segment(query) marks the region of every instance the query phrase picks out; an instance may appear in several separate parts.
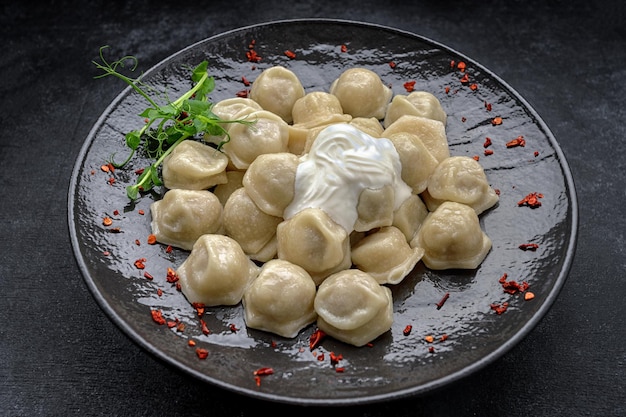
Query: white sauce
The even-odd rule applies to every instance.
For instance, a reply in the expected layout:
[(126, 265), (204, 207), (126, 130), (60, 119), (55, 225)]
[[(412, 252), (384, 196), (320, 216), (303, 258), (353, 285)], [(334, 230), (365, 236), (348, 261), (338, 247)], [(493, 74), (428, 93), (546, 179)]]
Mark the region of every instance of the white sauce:
[(401, 178), (401, 165), (398, 153), (390, 140), (383, 138), (374, 138), (348, 124), (343, 123), (332, 125), (320, 132), (308, 153), (302, 156), (296, 174), (294, 199), (284, 212), (284, 218), (289, 219), (302, 210), (309, 208), (320, 208), (349, 233), (354, 230), (354, 225), (358, 217), (357, 206), (361, 192), (365, 189), (379, 189), (390, 184), (394, 191), (394, 209), (398, 209), (403, 202), (411, 195), (412, 190)]

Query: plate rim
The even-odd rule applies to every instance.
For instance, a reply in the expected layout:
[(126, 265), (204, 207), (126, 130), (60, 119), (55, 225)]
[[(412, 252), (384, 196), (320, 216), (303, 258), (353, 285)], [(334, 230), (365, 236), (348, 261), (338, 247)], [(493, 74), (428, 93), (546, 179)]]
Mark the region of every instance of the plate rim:
[(79, 175), (86, 157), (98, 131), (116, 106), (128, 95), (132, 88), (127, 86), (107, 105), (93, 125), (86, 137), (76, 158), (67, 191), (67, 220), (73, 254), (87, 288), (107, 317), (135, 344), (145, 350), (165, 364), (191, 375), (202, 381), (241, 395), (245, 394), (254, 398), (295, 405), (338, 406), (366, 404), (417, 396), (436, 391), (479, 371), (503, 356), (524, 339), (539, 323), (553, 306), (567, 280), (576, 252), (579, 222), (578, 201), (574, 179), (568, 162), (555, 136), (543, 119), (524, 97), (507, 82), (487, 67), (454, 48), (420, 34), (406, 30), (376, 23), (346, 19), (326, 18), (297, 18), (291, 19), (272, 20), (239, 27), (215, 34), (190, 44), (159, 61), (144, 72), (141, 77), (146, 77), (157, 71), (168, 62), (205, 43), (240, 32), (263, 27), (297, 24), (338, 24), (363, 27), (376, 30), (382, 30), (404, 36), (415, 38), (458, 56), (475, 66), (500, 84), (503, 89), (520, 103), (544, 132), (552, 147), (560, 166), (569, 200), (570, 231), (562, 267), (544, 302), (516, 333), (491, 352), (461, 369), (442, 377), (417, 386), (382, 394), (362, 396), (351, 398), (330, 398), (326, 399), (289, 397), (250, 389), (232, 384), (210, 377), (195, 369), (189, 367), (164, 353), (143, 337), (118, 315), (97, 288), (96, 284), (89, 274), (87, 265), (82, 255), (76, 228), (75, 197)]

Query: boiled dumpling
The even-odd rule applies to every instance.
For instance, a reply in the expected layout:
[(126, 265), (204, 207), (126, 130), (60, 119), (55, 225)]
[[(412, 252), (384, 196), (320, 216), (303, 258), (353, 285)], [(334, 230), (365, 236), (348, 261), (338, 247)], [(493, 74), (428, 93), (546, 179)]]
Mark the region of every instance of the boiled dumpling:
[(461, 203), (446, 201), (439, 206), (436, 210), (428, 215), (410, 246), (423, 248), (424, 254), (422, 260), (427, 267), (434, 270), (455, 269), (474, 269), (478, 267), (492, 247), (491, 239), (482, 231), (477, 213), (471, 207)]
[(278, 115), (287, 123), (293, 122), (292, 111), (294, 104), (297, 100), (305, 95), (305, 91), (300, 81), (294, 72), (282, 66), (276, 66), (265, 69), (255, 80), (250, 90), (249, 97), (256, 102), (261, 105), (262, 108)]
[(397, 227), (388, 226), (367, 235), (352, 247), (351, 255), (353, 264), (359, 269), (370, 274), (379, 284), (397, 284), (403, 280), (421, 259), (424, 253), (423, 249), (418, 247), (412, 248), (407, 241), (405, 235)]
[(303, 268), (287, 261), (275, 259), (264, 264), (258, 276), (245, 292), (242, 300), (244, 308), (245, 320), (248, 327), (270, 332), (288, 338), (296, 337), (299, 331), (316, 320), (317, 315), (314, 309), (314, 301), (316, 294), (316, 286), (311, 277)]
[(289, 131), (288, 124), (277, 115), (269, 111), (263, 110), (248, 113), (246, 120), (249, 123), (238, 123), (232, 124), (228, 130), (230, 139), (222, 146), (222, 150), (230, 159), (233, 165), (237, 169), (247, 169), (257, 156), (269, 153), (288, 152)]
[(296, 126), (308, 127), (308, 128), (332, 123), (349, 122), (352, 117), (348, 114), (344, 113), (338, 98), (334, 95), (326, 92), (318, 91), (314, 91), (305, 95), (295, 102), (292, 110), (293, 118), (293, 124)]
[(391, 290), (379, 284), (371, 275), (357, 269), (349, 269), (335, 273), (330, 276), (320, 285), (314, 302), (315, 310), (318, 314), (317, 327), (333, 338), (358, 347), (367, 344), (392, 328), (393, 319), (393, 306)]
[(394, 213), (392, 225), (398, 228), (405, 236), (407, 242), (411, 242), (417, 232), (428, 214), (428, 209), (420, 196), (414, 194), (407, 198), (398, 209)]
[(373, 117), (357, 117), (350, 120), (349, 124), (353, 126), (372, 137), (376, 138), (380, 138), (384, 130), (382, 125), (379, 120)]
[(169, 155), (165, 157), (162, 167), (162, 175), (164, 186), (169, 189), (175, 189), (177, 188), (199, 190), (208, 188), (227, 182), (225, 171), (228, 164), (228, 157), (221, 152), (210, 146), (194, 140), (185, 140), (176, 146)]
[(232, 124), (247, 120), (247, 115), (255, 111), (262, 110), (264, 109), (252, 99), (243, 97), (234, 97), (219, 101), (211, 108), (211, 112), (217, 116), (221, 120), (225, 122), (219, 124), (224, 130), (223, 134), (213, 136), (206, 133), (204, 140), (216, 144), (223, 142), (229, 129), (232, 125)]
[(387, 106), (390, 101), (393, 94), (391, 88), (384, 84), (378, 74), (368, 69), (362, 68), (353, 68), (345, 70), (331, 85), (330, 93), (335, 95), (340, 101), (343, 111), (353, 117), (373, 117), (380, 120), (384, 118)]
[(234, 305), (240, 302), (245, 290), (258, 274), (260, 268), (245, 255), (239, 244), (231, 238), (223, 235), (215, 234), (207, 234), (200, 237), (196, 242), (187, 258), (176, 271), (179, 278), (181, 290), (190, 303), (200, 303), (207, 306), (228, 305)]
[(158, 242), (187, 250), (191, 249), (196, 240), (203, 234), (218, 233), (222, 230), (222, 206), (218, 198), (208, 190), (193, 190), (173, 189), (167, 191), (161, 200), (154, 201), (150, 207), (152, 216), (151, 225), (152, 231)]
[(357, 211), (358, 217), (354, 226), (354, 231), (368, 231), (378, 227), (389, 226), (393, 223), (394, 203), (394, 190), (391, 185), (387, 185), (380, 188), (374, 189), (367, 188), (362, 191), (357, 202)]
[(317, 284), (321, 283), (331, 273), (350, 267), (351, 263), (350, 256), (350, 246), (349, 235), (346, 230), (333, 221), (323, 210), (315, 208), (307, 208), (297, 213), (292, 217), (278, 225), (277, 230), (278, 247), (277, 252), (279, 259), (287, 260), (304, 268), (312, 277)]
[(437, 166), (438, 161), (415, 134), (401, 131), (393, 134), (387, 133), (386, 137), (393, 143), (398, 153), (402, 165), (401, 176), (405, 183), (411, 187), (413, 193), (418, 194), (422, 193), (428, 187), (428, 179)]
[(439, 162), (450, 156), (449, 147), (446, 134), (445, 125), (440, 121), (412, 115), (403, 115), (386, 128), (383, 133), (382, 137), (388, 137), (399, 132), (407, 132), (416, 135), (429, 151), (435, 159)]
[(395, 95), (387, 109), (384, 121), (384, 126), (387, 127), (401, 116), (406, 115), (411, 115), (418, 116), (440, 121), (445, 125), (447, 121), (447, 115), (440, 102), (432, 93), (425, 91), (414, 91), (406, 95)]
[(284, 152), (282, 153), (264, 154), (257, 157), (252, 163), (244, 175), (242, 183), (248, 195), (263, 212), (273, 216), (282, 217), (284, 209), (290, 204), (294, 196), (296, 172), (299, 161), (298, 157), (292, 153)]
[(223, 214), (223, 222), (225, 234), (236, 240), (241, 246), (243, 250), (246, 254), (253, 254), (258, 252), (275, 236), (277, 226), (283, 219), (280, 217), (272, 216), (263, 212), (259, 208), (249, 196), (243, 187), (234, 191), (225, 204)]
[(429, 179), (427, 191), (424, 195), (425, 202), (430, 211), (434, 211), (443, 201), (454, 201), (469, 205), (479, 214), (496, 204), (499, 200), (499, 196), (489, 184), (482, 166), (474, 159), (468, 156), (454, 156), (446, 159), (437, 166)]
[(227, 182), (218, 185), (213, 189), (213, 193), (217, 196), (223, 207), (226, 203), (226, 202), (232, 193), (237, 189), (243, 187), (243, 178), (246, 171), (226, 171)]

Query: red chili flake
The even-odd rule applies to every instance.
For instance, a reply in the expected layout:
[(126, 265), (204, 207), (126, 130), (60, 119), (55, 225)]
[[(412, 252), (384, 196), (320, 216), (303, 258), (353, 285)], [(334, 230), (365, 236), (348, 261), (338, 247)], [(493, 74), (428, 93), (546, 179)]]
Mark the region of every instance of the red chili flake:
[(530, 292), (526, 292), (524, 296), (524, 299), (527, 301), (531, 300), (535, 297), (534, 293)]
[(121, 233), (121, 229), (118, 227), (113, 228), (109, 229), (109, 232), (114, 233)]
[(141, 215), (144, 215), (145, 214), (144, 210), (140, 209), (139, 211), (138, 209), (138, 213)]
[(389, 64), (389, 65), (391, 69), (395, 69), (397, 65), (394, 61), (390, 61)]
[(462, 117), (461, 120), (464, 124), (465, 123), (467, 119), (465, 118), (467, 117)]
[(440, 338), (440, 341), (443, 342), (447, 340), (448, 339), (448, 335), (447, 334), (443, 334)]
[(177, 324), (177, 322), (173, 320), (169, 320), (168, 322), (167, 320), (167, 327), (171, 329), (172, 328), (174, 328)]
[(484, 155), (487, 156), (491, 155), (495, 152), (493, 150), (489, 149), (485, 149), (484, 151)]
[(411, 92), (414, 91), (414, 86), (415, 88), (416, 81), (408, 81), (403, 84), (403, 85), (405, 89), (407, 92)]
[(507, 293), (511, 294), (515, 294), (518, 292), (523, 292), (528, 289), (529, 285), (525, 280), (521, 284), (514, 280), (507, 280), (508, 276), (505, 272), (499, 279), (499, 282), (502, 286), (503, 290)]
[(472, 158), (477, 161), (479, 161), (480, 157), (478, 155), (474, 155)]
[(318, 329), (316, 329), (312, 334), (309, 339), (309, 347), (312, 352), (321, 342), (325, 337), (327, 335), (322, 330)]
[(434, 337), (432, 335), (429, 335), (425, 336), (424, 340), (428, 343), (432, 343), (434, 341)]
[(483, 142), (483, 147), (486, 148), (492, 145), (492, 140), (488, 137), (486, 137), (484, 143)]
[(144, 172), (145, 168), (142, 168), (135, 170), (135, 174), (140, 175)]
[(336, 367), (335, 370), (335, 372), (339, 373), (343, 373), (345, 371), (345, 367)]
[(519, 247), (521, 249), (525, 251), (531, 250), (529, 251), (535, 251), (538, 249), (539, 245), (535, 243), (527, 243), (523, 244), (520, 244)]
[(284, 53), (285, 57), (286, 56), (290, 59), (294, 59), (296, 58), (296, 54), (292, 51), (290, 50), (286, 50)]
[(274, 374), (274, 372), (273, 368), (269, 367), (261, 367), (253, 372), (253, 375), (256, 376), (265, 376)]
[(144, 269), (145, 267), (146, 258), (140, 258), (134, 261), (134, 266), (138, 269)]
[(185, 325), (183, 322), (179, 322), (176, 327), (176, 331), (181, 333), (184, 332), (186, 326)]
[(200, 322), (201, 326), (201, 330), (203, 334), (207, 335), (211, 333), (205, 321), (201, 319)]
[(157, 294), (160, 298), (161, 297), (163, 293), (162, 289), (158, 288), (160, 289), (157, 289)]
[(496, 125), (501, 125), (503, 121), (502, 117), (498, 117), (500, 116), (496, 117), (491, 120), (491, 124), (495, 126)]
[(108, 173), (110, 170), (110, 169), (109, 165), (105, 164), (100, 167), (101, 171), (106, 172), (104, 173)]
[(256, 385), (259, 386), (261, 385), (261, 378), (259, 376), (255, 376), (254, 378), (255, 382)]
[(433, 353), (435, 352), (435, 348), (433, 346), (429, 346), (428, 349), (429, 353)]
[(251, 49), (246, 52), (246, 57), (248, 61), (249, 62), (256, 63), (260, 62), (262, 58), (258, 55), (254, 49)]
[(170, 267), (168, 267), (167, 270), (166, 281), (169, 283), (176, 283), (179, 279), (179, 278), (176, 272)]
[(448, 299), (450, 295), (449, 293), (445, 293), (444, 295), (438, 303), (436, 303), (437, 310), (441, 309), (445, 303)]
[(408, 326), (407, 324), (403, 331), (403, 335), (406, 336), (410, 335), (412, 329), (412, 325), (409, 324)]
[(176, 282), (175, 285), (176, 290), (180, 292), (181, 290), (181, 286), (180, 282)]
[(522, 200), (518, 201), (518, 206), (528, 206), (531, 208), (535, 208), (540, 207), (542, 203), (539, 200), (539, 198), (543, 198), (543, 194), (534, 192), (525, 196)]
[(521, 135), (516, 138), (506, 143), (506, 147), (509, 148), (520, 146), (520, 147), (524, 147), (526, 143), (525, 139)]
[(120, 215), (119, 214), (119, 209), (118, 211), (117, 209), (113, 211), (113, 215), (116, 216)]
[(496, 194), (496, 195), (500, 196), (501, 192), (500, 189), (495, 188), (494, 191)]
[(272, 340), (270, 343), (270, 344), (272, 348), (276, 348), (277, 346), (277, 345), (276, 341)]
[(501, 304), (496, 303), (492, 303), (490, 306), (490, 307), (496, 314), (500, 315), (504, 313), (508, 308), (508, 304), (509, 303), (505, 302)]
[(171, 253), (173, 249), (174, 248), (170, 245), (169, 244), (166, 248), (165, 252), (167, 253)]
[(345, 53), (346, 51), (347, 53), (347, 46), (344, 44), (342, 44), (341, 47), (341, 52)]
[(445, 93), (448, 94), (449, 94), (450, 90), (450, 88), (451, 87), (447, 86), (445, 88)]
[(246, 86), (250, 86), (251, 82), (250, 84), (250, 81), (244, 76), (241, 77), (242, 83)]
[(104, 251), (103, 254), (105, 256), (109, 256), (110, 254), (110, 252), (108, 251)]
[(229, 328), (232, 333), (236, 333), (239, 329), (234, 325), (236, 324), (231, 324), (230, 323)]
[(209, 353), (208, 350), (207, 350), (203, 348), (196, 348), (196, 353), (199, 359), (203, 360), (207, 358)]
[(472, 83), (469, 87), (472, 91), (476, 91), (478, 89), (478, 85), (476, 83)]
[(374, 346), (375, 345), (371, 342), (369, 342), (364, 346), (370, 347), (370, 348)]
[(466, 63), (462, 61), (460, 61), (457, 65), (457, 70), (458, 68), (460, 72), (465, 72), (466, 67)]
[(450, 63), (450, 68), (454, 68), (456, 64), (455, 60), (451, 60)]
[(147, 243), (151, 245), (153, 245), (157, 243), (157, 240), (156, 235), (152, 234), (150, 234), (147, 239)]
[(153, 276), (149, 273), (148, 272), (144, 272), (144, 274), (143, 274), (145, 278), (149, 280), (153, 280)]
[(484, 106), (487, 111), (491, 111), (492, 109), (492, 104), (487, 102), (486, 100), (484, 103)]
[(161, 310), (151, 310), (151, 315), (154, 322), (160, 325), (162, 325), (166, 323), (166, 322), (165, 318), (163, 318)]
[(247, 98), (249, 95), (249, 90), (243, 89), (245, 90), (241, 90), (236, 93), (236, 96), (240, 98)]
[(343, 358), (343, 357), (341, 354), (337, 355), (333, 352), (330, 352), (329, 355), (331, 364), (334, 365), (338, 364)]
[(461, 77), (460, 81), (462, 84), (466, 84), (469, 83), (469, 78), (468, 74), (464, 74), (462, 78)]
[(194, 347), (195, 345), (196, 347), (196, 343), (193, 339), (189, 339), (191, 340), (188, 340), (188, 346)]
[(139, 239), (135, 239), (135, 243), (138, 247), (139, 245), (140, 247), (141, 243)]
[(107, 216), (108, 217), (104, 217), (102, 223), (105, 226), (110, 226), (113, 222), (111, 218)]
[(539, 152), (538, 151), (534, 151), (534, 155), (535, 157), (539, 156)]
[(111, 177), (106, 181), (110, 184), (108, 185), (113, 185), (115, 182), (115, 178), (113, 177)]
[(198, 317), (202, 317), (205, 311), (205, 306), (203, 303), (195, 302), (191, 304), (192, 305), (196, 311), (196, 313)]

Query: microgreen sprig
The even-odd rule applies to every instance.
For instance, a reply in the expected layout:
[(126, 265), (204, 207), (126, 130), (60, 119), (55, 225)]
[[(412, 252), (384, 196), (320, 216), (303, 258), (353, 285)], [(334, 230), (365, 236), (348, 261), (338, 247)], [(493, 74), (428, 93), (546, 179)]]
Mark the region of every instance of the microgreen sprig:
[[(208, 96), (213, 90), (215, 86), (214, 78), (208, 74), (208, 61), (203, 61), (192, 70), (191, 79), (193, 86), (176, 100), (171, 101), (141, 80), (142, 75), (132, 78), (121, 73), (117, 68), (124, 68), (128, 65), (131, 72), (137, 70), (138, 62), (136, 57), (128, 55), (109, 63), (105, 58), (103, 52), (109, 46), (104, 46), (100, 48), (100, 62), (93, 61), (94, 65), (103, 73), (93, 78), (112, 76), (121, 79), (148, 102), (149, 107), (138, 115), (146, 121), (142, 128), (128, 132), (125, 136), (125, 144), (131, 150), (128, 156), (122, 163), (116, 163), (112, 155), (110, 162), (115, 168), (120, 168), (128, 164), (139, 147), (143, 145), (147, 155), (155, 161), (139, 175), (135, 184), (126, 187), (127, 195), (131, 200), (135, 200), (141, 191), (145, 192), (163, 184), (159, 172), (160, 165), (178, 144), (187, 139), (205, 135), (210, 136), (222, 136), (226, 139), (216, 147), (219, 151), (223, 144), (231, 140), (224, 126), (225, 123), (252, 123), (244, 120), (224, 121), (212, 112), (213, 105), (209, 100)], [(158, 97), (166, 103), (161, 105), (157, 101)]]

